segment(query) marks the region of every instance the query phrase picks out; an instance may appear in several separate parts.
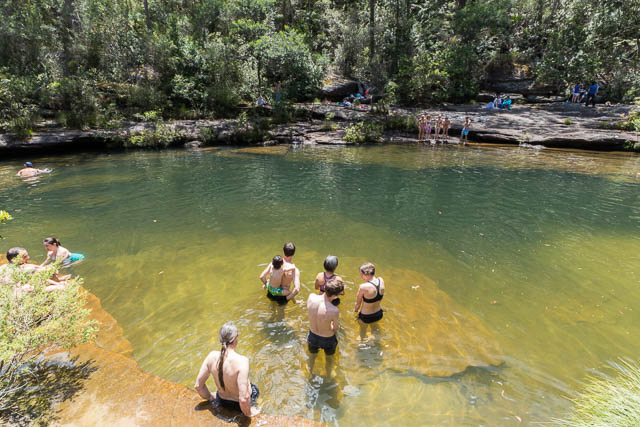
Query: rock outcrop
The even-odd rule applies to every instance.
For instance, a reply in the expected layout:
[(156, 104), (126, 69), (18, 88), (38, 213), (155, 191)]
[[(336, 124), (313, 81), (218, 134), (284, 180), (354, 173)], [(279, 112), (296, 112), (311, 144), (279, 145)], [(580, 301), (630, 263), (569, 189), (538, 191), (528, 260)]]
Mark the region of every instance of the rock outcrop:
[(130, 358), (132, 352), (131, 345), (122, 334), (122, 330), (113, 317), (103, 310), (97, 297), (89, 294), (88, 305), (92, 310), (92, 317), (101, 323), (100, 331), (95, 343), (82, 345), (69, 351), (52, 355), (51, 358), (67, 362), (72, 359), (75, 365), (89, 364), (92, 372), (72, 398), (59, 403), (55, 408), (56, 413), (53, 425), (86, 426), (106, 425), (165, 426), (192, 426), (261, 425), (314, 427), (322, 424), (297, 417), (260, 415), (250, 420), (240, 415), (227, 413), (224, 409), (219, 409), (202, 400), (193, 390), (141, 371), (135, 361)]

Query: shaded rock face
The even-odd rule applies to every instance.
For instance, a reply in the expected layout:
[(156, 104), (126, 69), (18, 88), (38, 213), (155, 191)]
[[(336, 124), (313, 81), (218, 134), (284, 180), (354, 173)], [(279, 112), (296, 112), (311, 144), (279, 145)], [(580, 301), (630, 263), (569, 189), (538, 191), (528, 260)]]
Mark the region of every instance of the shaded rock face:
[(534, 78), (525, 78), (521, 79), (517, 78), (509, 78), (505, 79), (487, 80), (482, 85), (483, 89), (493, 92), (506, 93), (514, 93), (521, 94), (525, 96), (529, 95), (548, 96), (557, 94), (557, 88), (547, 85), (541, 85), (537, 84)]
[(325, 98), (334, 101), (341, 101), (345, 98), (358, 92), (360, 87), (357, 81), (355, 81), (341, 77), (333, 77), (329, 83), (320, 89), (320, 94), (321, 98)]
[(90, 365), (92, 372), (72, 398), (57, 404), (54, 425), (92, 426), (101, 425), (154, 426), (175, 425), (202, 426), (245, 425), (320, 426), (319, 423), (295, 417), (263, 415), (249, 419), (239, 414), (216, 408), (203, 400), (192, 390), (141, 371), (135, 361), (130, 358), (132, 351), (131, 343), (123, 337), (121, 329), (113, 317), (103, 310), (97, 297), (89, 294), (88, 305), (92, 310), (92, 317), (102, 323), (95, 344), (82, 345), (65, 353), (59, 353), (49, 357), (63, 362), (71, 360), (77, 366)]

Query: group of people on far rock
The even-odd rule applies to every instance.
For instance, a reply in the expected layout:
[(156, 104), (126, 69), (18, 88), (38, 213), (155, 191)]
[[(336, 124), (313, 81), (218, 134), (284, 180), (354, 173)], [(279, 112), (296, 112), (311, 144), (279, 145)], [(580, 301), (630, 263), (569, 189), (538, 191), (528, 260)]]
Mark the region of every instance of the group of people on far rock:
[[(431, 116), (423, 114), (418, 118), (417, 123), (418, 129), (419, 131), (418, 142), (426, 142), (431, 139), (431, 143), (434, 144), (441, 138), (448, 139), (451, 122), (447, 116), (443, 116), (439, 114), (432, 120)], [(468, 140), (469, 131), (472, 121), (470, 117), (465, 117), (465, 121), (460, 138), (464, 145)]]
[[(233, 322), (226, 322), (219, 331), (220, 351), (213, 351), (205, 359), (197, 376), (195, 387), (201, 397), (222, 407), (237, 410), (250, 417), (258, 414), (259, 410), (254, 405), (259, 393), (257, 386), (249, 382), (249, 360), (235, 352), (238, 342), (238, 330)], [(309, 330), (307, 336), (307, 344), (310, 355), (309, 364), (312, 372), (316, 356), (321, 348), (324, 352), (327, 360), (327, 372), (330, 372), (338, 343), (337, 334), (340, 325), (339, 316), (340, 295), (344, 295), (344, 280), (335, 273), (339, 263), (336, 256), (328, 255), (324, 262), (324, 271), (317, 274), (315, 281), (315, 289), (319, 292), (309, 294), (306, 305), (309, 321)], [(285, 305), (300, 292), (300, 272), (292, 260), (295, 253), (295, 245), (290, 242), (283, 246), (283, 255), (276, 255), (259, 277), (269, 299), (278, 304)], [(355, 300), (354, 311), (357, 315), (360, 328), (360, 339), (365, 340), (368, 327), (377, 334), (377, 322), (383, 318), (383, 312), (380, 303), (385, 294), (385, 284), (382, 278), (375, 276), (375, 266), (369, 262), (359, 267), (360, 278), (364, 281), (359, 287)], [(210, 374), (214, 379), (218, 391), (214, 394), (209, 391), (206, 382)]]

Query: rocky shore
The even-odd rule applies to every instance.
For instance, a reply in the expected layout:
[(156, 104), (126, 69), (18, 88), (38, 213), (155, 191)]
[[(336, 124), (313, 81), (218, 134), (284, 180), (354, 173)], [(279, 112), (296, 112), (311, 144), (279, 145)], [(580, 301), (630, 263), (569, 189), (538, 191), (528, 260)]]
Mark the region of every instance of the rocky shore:
[[(95, 343), (82, 345), (71, 350), (50, 354), (49, 358), (74, 369), (82, 369), (88, 372), (70, 396), (54, 405), (50, 422), (54, 425), (83, 426), (110, 425), (161, 426), (201, 426), (252, 425), (319, 427), (320, 423), (296, 417), (268, 415), (260, 415), (251, 419), (217, 408), (200, 398), (194, 390), (141, 371), (136, 362), (131, 358), (132, 346), (122, 334), (122, 330), (113, 317), (102, 309), (99, 299), (90, 293), (87, 304), (92, 311), (91, 317), (100, 322), (100, 331)], [(60, 388), (67, 387), (63, 378), (55, 385)]]
[(481, 105), (448, 105), (426, 109), (393, 108), (389, 115), (380, 115), (330, 104), (296, 104), (297, 116), (305, 119), (285, 124), (264, 126), (264, 117), (256, 112), (246, 120), (181, 120), (161, 122), (126, 122), (114, 130), (87, 129), (79, 130), (57, 128), (54, 123), (41, 128), (26, 140), (18, 140), (10, 134), (0, 134), (0, 153), (7, 155), (28, 155), (46, 153), (135, 148), (197, 147), (215, 145), (331, 144), (349, 144), (343, 138), (348, 125), (361, 121), (380, 124), (384, 129), (381, 140), (388, 143), (415, 143), (417, 134), (411, 127), (415, 116), (425, 114), (448, 116), (452, 123), (449, 142), (456, 143), (465, 117), (470, 116), (473, 121), (469, 137), (471, 142), (506, 144), (527, 144), (558, 148), (569, 148), (608, 151), (631, 151), (640, 148), (638, 132), (612, 130), (632, 112), (633, 107), (624, 105), (601, 105), (595, 108), (588, 108), (580, 104), (555, 103), (543, 105), (515, 105), (511, 111), (483, 109)]

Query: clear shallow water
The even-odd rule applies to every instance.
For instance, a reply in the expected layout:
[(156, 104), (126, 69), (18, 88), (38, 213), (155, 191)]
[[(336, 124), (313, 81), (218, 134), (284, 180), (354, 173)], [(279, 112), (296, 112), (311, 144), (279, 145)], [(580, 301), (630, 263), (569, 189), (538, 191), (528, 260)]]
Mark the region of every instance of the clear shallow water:
[[(43, 258), (42, 237), (55, 234), (71, 251), (84, 253), (88, 260), (74, 269), (120, 323), (134, 348), (134, 356), (144, 370), (191, 387), (203, 357), (217, 347), (216, 336), (221, 323), (232, 318), (240, 327), (240, 352), (251, 357), (252, 380), (261, 387), (264, 412), (299, 415), (337, 425), (466, 424), (504, 425), (509, 423), (547, 421), (571, 410), (565, 397), (574, 394), (587, 374), (620, 357), (635, 357), (640, 349), (640, 300), (639, 279), (640, 209), (639, 188), (640, 156), (494, 147), (416, 147), (386, 146), (361, 148), (284, 147), (78, 155), (38, 159), (38, 165), (55, 169), (37, 182), (25, 183), (13, 177), (21, 162), (0, 162), (0, 208), (10, 211), (16, 219), (2, 227), (2, 249), (22, 244), (37, 261)], [(281, 313), (266, 300), (257, 277), (265, 264), (290, 239), (299, 247), (294, 260), (302, 272), (302, 296), (305, 301), (328, 253), (340, 256), (339, 272), (350, 286), (341, 306), (342, 327), (337, 365), (333, 377), (324, 376), (322, 355), (313, 374), (309, 372), (305, 347), (306, 310), (292, 303)], [(351, 313), (360, 263), (372, 260), (388, 284), (381, 342), (358, 347), (356, 322)], [(468, 360), (496, 362), (494, 367), (464, 369)]]

